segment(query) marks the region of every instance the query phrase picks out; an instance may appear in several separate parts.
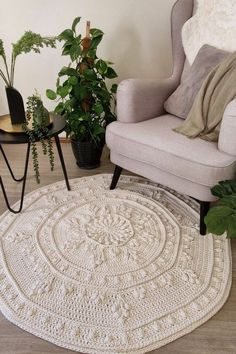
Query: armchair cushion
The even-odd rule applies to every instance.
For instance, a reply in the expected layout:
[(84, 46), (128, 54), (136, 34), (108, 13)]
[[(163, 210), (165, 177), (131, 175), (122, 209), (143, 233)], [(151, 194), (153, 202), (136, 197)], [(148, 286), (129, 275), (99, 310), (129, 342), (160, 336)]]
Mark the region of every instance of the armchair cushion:
[(221, 127), (219, 137), (218, 146), (219, 150), (226, 153), (231, 155), (236, 156), (236, 99), (235, 99), (229, 103), (226, 108), (223, 117), (221, 124)]
[(142, 162), (170, 174), (195, 183), (201, 185), (210, 187), (216, 184), (220, 180), (228, 179), (234, 177), (236, 163), (234, 157), (219, 151), (217, 143), (205, 141), (199, 138), (194, 139), (190, 139), (173, 131), (180, 123), (182, 119), (169, 115), (164, 115), (159, 117), (135, 124), (126, 124), (118, 122), (113, 122), (107, 127), (106, 136), (106, 141), (108, 146), (112, 152), (138, 162)]
[(195, 98), (202, 85), (204, 80), (214, 67), (226, 58), (230, 54), (227, 52), (208, 45), (204, 45), (199, 51), (192, 65), (188, 70), (188, 73), (183, 73), (183, 78), (180, 84), (176, 90), (167, 100), (164, 105), (166, 111), (181, 118), (186, 119), (189, 112), (193, 104)]

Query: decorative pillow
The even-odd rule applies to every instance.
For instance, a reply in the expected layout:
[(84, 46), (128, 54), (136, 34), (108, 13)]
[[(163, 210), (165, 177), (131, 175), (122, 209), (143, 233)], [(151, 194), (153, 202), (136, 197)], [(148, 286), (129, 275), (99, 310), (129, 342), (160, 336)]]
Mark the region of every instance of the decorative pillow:
[(195, 98), (198, 92), (202, 85), (204, 80), (214, 67), (224, 60), (230, 53), (205, 44), (199, 51), (192, 65), (188, 70), (188, 74), (183, 76), (180, 84), (176, 90), (167, 100), (164, 105), (165, 110), (169, 113), (184, 119), (186, 119), (189, 112), (193, 104)]

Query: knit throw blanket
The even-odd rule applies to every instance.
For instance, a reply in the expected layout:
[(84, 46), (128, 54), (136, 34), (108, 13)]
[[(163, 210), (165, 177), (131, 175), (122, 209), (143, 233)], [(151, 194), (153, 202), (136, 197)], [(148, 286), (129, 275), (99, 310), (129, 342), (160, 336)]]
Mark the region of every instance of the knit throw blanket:
[(217, 141), (219, 134), (221, 121), (226, 107), (236, 96), (236, 51), (230, 55), (220, 64), (212, 70), (205, 80), (195, 99), (194, 103), (186, 119), (183, 124), (175, 129), (174, 130), (190, 138), (200, 137), (200, 138), (211, 141)]

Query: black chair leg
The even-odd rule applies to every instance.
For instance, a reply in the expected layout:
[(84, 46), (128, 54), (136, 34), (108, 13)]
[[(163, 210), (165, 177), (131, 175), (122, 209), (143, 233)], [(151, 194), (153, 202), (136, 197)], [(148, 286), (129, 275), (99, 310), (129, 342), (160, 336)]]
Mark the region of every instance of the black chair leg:
[(122, 172), (122, 168), (120, 166), (116, 165), (115, 168), (114, 173), (112, 179), (111, 185), (110, 186), (110, 190), (114, 190), (115, 189), (118, 182), (120, 176)]
[(210, 208), (210, 202), (200, 201), (200, 234), (202, 235), (206, 235), (206, 225), (204, 221), (204, 219), (208, 212)]
[(58, 153), (60, 159), (61, 165), (63, 171), (64, 177), (66, 184), (68, 192), (69, 191), (71, 190), (69, 182), (67, 173), (66, 169), (63, 155), (61, 147), (60, 140), (58, 136), (59, 135), (55, 135), (55, 140)]

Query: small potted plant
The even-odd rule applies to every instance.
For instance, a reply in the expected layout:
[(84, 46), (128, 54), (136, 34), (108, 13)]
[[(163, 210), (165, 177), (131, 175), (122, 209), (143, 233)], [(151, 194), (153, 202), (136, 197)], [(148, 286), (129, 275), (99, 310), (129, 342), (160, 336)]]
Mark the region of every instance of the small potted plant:
[(48, 111), (43, 105), (43, 103), (39, 95), (37, 93), (27, 98), (26, 123), (23, 124), (23, 129), (28, 136), (31, 144), (31, 150), (34, 170), (37, 183), (40, 183), (40, 177), (38, 157), (38, 152), (36, 142), (40, 141), (44, 155), (49, 155), (49, 161), (52, 172), (54, 169), (54, 159), (53, 146), (48, 127), (50, 123), (50, 116)]
[(114, 95), (117, 89), (117, 85), (113, 84), (110, 90), (106, 84), (106, 79), (112, 79), (118, 76), (112, 67), (110, 62), (97, 58), (97, 48), (103, 37), (103, 32), (98, 29), (90, 29), (90, 23), (87, 21), (86, 37), (83, 39), (81, 34), (77, 34), (76, 27), (80, 20), (78, 16), (73, 22), (71, 29), (64, 30), (59, 36), (59, 40), (63, 42), (62, 55), (70, 57), (69, 66), (64, 66), (59, 72), (55, 91), (48, 89), (46, 93), (48, 98), (58, 102), (55, 112), (66, 117), (66, 130), (67, 136), (71, 138), (72, 147), (77, 163), (79, 167), (88, 169), (98, 167), (102, 151), (105, 141), (105, 129), (108, 124), (116, 119), (114, 111)]
[(0, 71), (0, 76), (3, 80), (6, 86), (6, 91), (8, 103), (12, 124), (17, 124), (25, 122), (26, 120), (24, 107), (23, 100), (20, 94), (14, 87), (14, 80), (15, 68), (16, 60), (19, 55), (23, 53), (27, 53), (31, 52), (40, 53), (40, 49), (45, 46), (55, 48), (56, 38), (52, 37), (43, 37), (39, 34), (34, 33), (31, 31), (26, 31), (24, 34), (16, 43), (12, 44), (11, 63), (9, 67), (2, 39), (0, 39), (0, 56), (3, 61), (3, 67)]
[(217, 235), (221, 235), (226, 232), (228, 238), (236, 238), (236, 180), (227, 180), (220, 182), (215, 186), (211, 189), (213, 195), (219, 198), (217, 202), (216, 206), (212, 207), (205, 218), (205, 222), (207, 227), (207, 231)]

